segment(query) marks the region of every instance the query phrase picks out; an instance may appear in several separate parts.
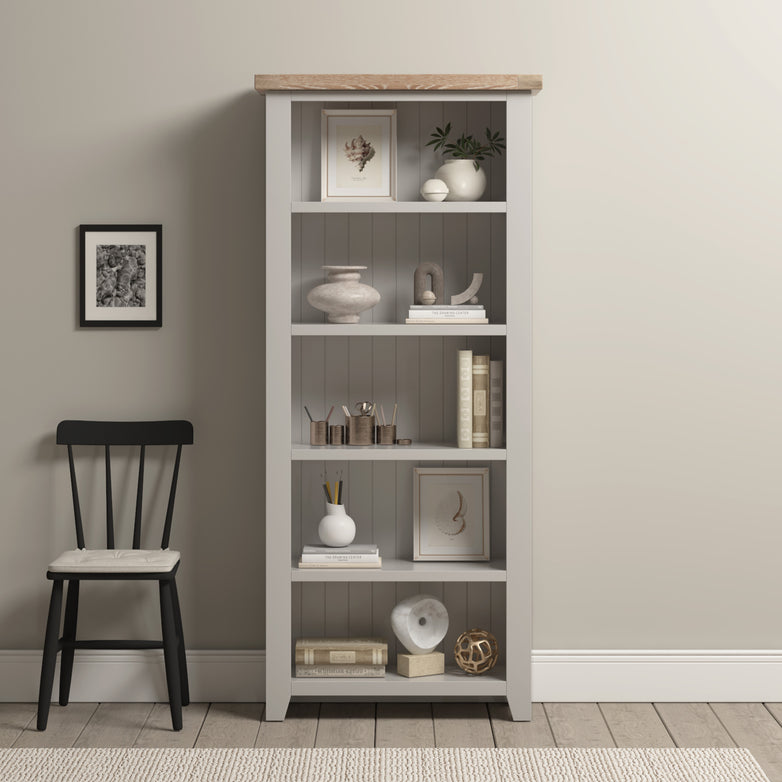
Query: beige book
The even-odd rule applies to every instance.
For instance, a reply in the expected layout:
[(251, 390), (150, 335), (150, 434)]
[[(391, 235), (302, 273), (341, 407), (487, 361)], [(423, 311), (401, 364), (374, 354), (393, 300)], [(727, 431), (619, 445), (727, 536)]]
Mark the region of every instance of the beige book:
[(458, 350), (457, 405), (457, 444), (459, 448), (472, 448), (472, 350)]
[(296, 664), (320, 665), (346, 665), (350, 664), (379, 665), (386, 665), (388, 661), (388, 654), (387, 647), (379, 648), (364, 649), (331, 649), (297, 648), (295, 652), (295, 660)]
[(473, 402), (472, 421), (473, 425), (472, 438), (472, 448), (489, 448), (489, 377), (490, 359), (488, 355), (473, 355), (472, 382)]
[(295, 665), (295, 677), (312, 678), (381, 678), (385, 676), (385, 665)]

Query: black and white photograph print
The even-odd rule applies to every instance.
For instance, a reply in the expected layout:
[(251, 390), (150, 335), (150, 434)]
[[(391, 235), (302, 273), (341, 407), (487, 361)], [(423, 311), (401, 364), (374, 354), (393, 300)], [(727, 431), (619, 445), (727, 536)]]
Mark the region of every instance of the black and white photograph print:
[(321, 195), (323, 201), (336, 200), (362, 201), (367, 200), (396, 200), (396, 109), (339, 110), (323, 109), (322, 114)]
[(160, 327), (162, 323), (162, 225), (80, 225), (80, 326), (87, 327)]

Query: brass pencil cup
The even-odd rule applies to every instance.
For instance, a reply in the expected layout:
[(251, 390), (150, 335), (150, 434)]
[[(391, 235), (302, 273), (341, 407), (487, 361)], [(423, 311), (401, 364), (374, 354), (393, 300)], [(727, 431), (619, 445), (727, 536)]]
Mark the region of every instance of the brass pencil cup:
[(324, 446), (328, 444), (328, 425), (326, 421), (310, 421), (310, 445), (320, 446)]
[(376, 443), (380, 445), (394, 445), (396, 438), (396, 425), (378, 425), (376, 428)]
[(374, 438), (376, 420), (375, 416), (351, 416), (346, 418), (346, 445), (359, 446), (373, 445), (375, 441)]
[(345, 427), (342, 425), (330, 425), (330, 445), (343, 445), (344, 443)]

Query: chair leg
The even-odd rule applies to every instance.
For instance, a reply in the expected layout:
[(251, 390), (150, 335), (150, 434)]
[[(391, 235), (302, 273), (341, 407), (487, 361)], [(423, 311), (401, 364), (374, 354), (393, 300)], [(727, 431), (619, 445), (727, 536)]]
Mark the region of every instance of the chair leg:
[(175, 624), (178, 641), (178, 653), (181, 693), (182, 706), (186, 706), (190, 704), (189, 685), (186, 657), (186, 649), (184, 639), (182, 622), (180, 605), (178, 595), (178, 591), (174, 578), (171, 582)]
[(161, 622), (163, 638), (164, 656), (166, 676), (173, 730), (178, 731), (182, 729), (182, 704), (178, 644), (176, 628), (174, 617), (174, 604), (172, 594), (172, 582), (168, 580), (159, 580), (161, 615)]
[(59, 693), (59, 705), (68, 706), (74, 659), (74, 647), (67, 645), (67, 642), (73, 643), (76, 636), (80, 582), (76, 580), (68, 580), (63, 632), (63, 641), (66, 642), (63, 646), (61, 657)]
[(37, 728), (40, 731), (46, 730), (55, 673), (56, 659), (59, 648), (59, 629), (62, 606), (63, 583), (60, 579), (53, 582), (46, 628), (39, 689)]

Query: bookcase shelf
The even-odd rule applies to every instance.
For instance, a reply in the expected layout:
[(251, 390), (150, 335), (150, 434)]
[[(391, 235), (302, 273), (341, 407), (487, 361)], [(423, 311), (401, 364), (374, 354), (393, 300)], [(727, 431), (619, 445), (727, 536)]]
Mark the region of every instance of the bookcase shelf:
[[(382, 83), (341, 75), (256, 77), (266, 101), (266, 668), (266, 720), (283, 720), (290, 698), (506, 699), (513, 719), (530, 719), (531, 573), (531, 172), (532, 95), (542, 86), (539, 77), (499, 89), (496, 77), (464, 76), (382, 77)], [(429, 466), (489, 466), (490, 562), (413, 562), (414, 465)], [(396, 201), (321, 201), (321, 110), (376, 106), (397, 109)], [(442, 675), (408, 679), (395, 673), (396, 649), (389, 616), (397, 601), (421, 592), (434, 595), (446, 605), (451, 623), (442, 646), (449, 663), (457, 635), (476, 626), (492, 631), (500, 645), (500, 665), (487, 675), (471, 677), (454, 668)], [(422, 182), (434, 176), (443, 158), (426, 144), (433, 129), (450, 122), (457, 133), (482, 134), (487, 126), (506, 137), (505, 155), (482, 163), (488, 183), (484, 201), (427, 203), (418, 196)], [(504, 363), (506, 411), (504, 448), (456, 448), (458, 362), (460, 349)], [(389, 662), (384, 679), (298, 678), (291, 675), (292, 650), (296, 637), (379, 636), (389, 641)], [(377, 543), (383, 568), (297, 568), (302, 545), (318, 542), (317, 526), (324, 513), (323, 481), (344, 478), (346, 507), (357, 526), (356, 542)], [(383, 406), (387, 416), (398, 403), (397, 437), (413, 439), (410, 446), (310, 446), (305, 404), (313, 417), (324, 418), (333, 404), (332, 424), (343, 424), (340, 406), (367, 400)], [(406, 324), (416, 270), (428, 261), (443, 267), (445, 298), (465, 290), (477, 272), (484, 276), (478, 299), (485, 308), (489, 324)], [(367, 266), (360, 279), (380, 292), (380, 301), (355, 324), (331, 324), (307, 303), (307, 294), (324, 280), (323, 265)]]
[(477, 676), (469, 676), (456, 667), (447, 667), (445, 674), (410, 679), (389, 671), (384, 678), (349, 679), (305, 678), (291, 677), (291, 689), (293, 695), (329, 698), (340, 697), (346, 698), (363, 697), (405, 697), (438, 698), (449, 697), (464, 698), (506, 696), (507, 692), (506, 671), (498, 666), (490, 672)]
[(507, 578), (505, 561), (471, 562), (425, 562), (383, 558), (382, 568), (342, 568), (298, 568), (295, 559), (292, 563), (291, 578), (293, 582), (453, 582), (504, 582)]
[(291, 336), (315, 336), (319, 337), (350, 336), (364, 336), (379, 337), (384, 336), (407, 337), (455, 337), (459, 336), (468, 337), (507, 336), (507, 326), (503, 324), (412, 324), (384, 323), (334, 324), (318, 323), (296, 323), (291, 326)]
[(291, 207), (292, 213), (331, 214), (365, 213), (386, 214), (401, 214), (405, 213), (420, 214), (469, 214), (506, 213), (508, 204), (504, 201), (452, 202), (428, 202), (420, 201), (400, 201), (371, 203), (363, 202), (336, 202), (304, 201), (292, 202)]
[(293, 443), (291, 449), (291, 458), (295, 461), (449, 461), (505, 461), (507, 457), (507, 449), (491, 448), (459, 448), (454, 444), (432, 443), (416, 443), (409, 446), (386, 446), (382, 445), (360, 446), (313, 446), (306, 443)]

